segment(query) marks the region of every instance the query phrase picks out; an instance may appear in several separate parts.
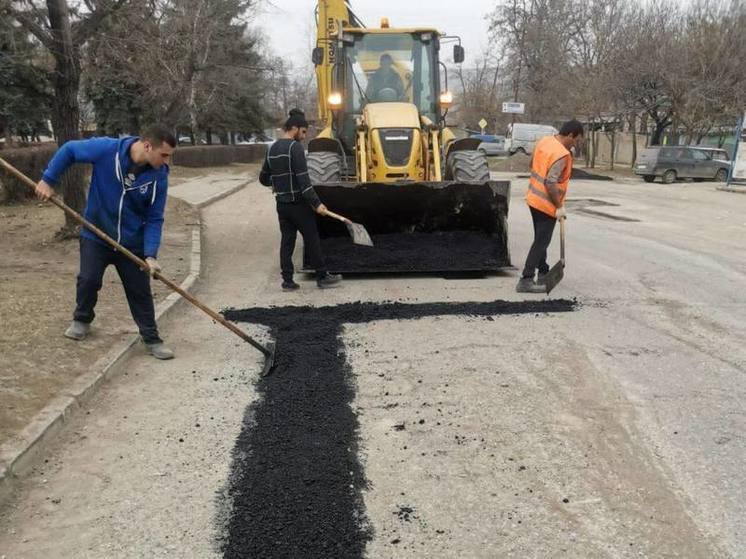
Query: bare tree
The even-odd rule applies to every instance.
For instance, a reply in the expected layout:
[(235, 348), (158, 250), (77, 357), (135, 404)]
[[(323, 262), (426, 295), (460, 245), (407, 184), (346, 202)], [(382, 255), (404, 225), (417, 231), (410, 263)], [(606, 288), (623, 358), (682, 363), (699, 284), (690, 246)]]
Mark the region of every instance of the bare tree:
[[(224, 142), (232, 141), (234, 131), (247, 131), (261, 128), (263, 116), (262, 107), (267, 63), (260, 54), (261, 47), (258, 35), (249, 29), (247, 15), (260, 0), (168, 0), (164, 3), (153, 3), (149, 0), (130, 0), (131, 4), (112, 19), (109, 32), (98, 39), (86, 58), (91, 82), (87, 89), (92, 97), (105, 105), (109, 95), (121, 114), (116, 124), (134, 132), (140, 121), (149, 122), (157, 120), (176, 128), (189, 130), (194, 139), (202, 132), (210, 144), (215, 133)], [(134, 118), (131, 123), (123, 123), (125, 112)]]
[[(493, 52), (506, 53), (504, 72), (511, 79), (515, 98), (527, 102), (527, 118), (531, 120), (557, 121), (574, 115), (584, 118), (591, 126), (591, 146), (595, 145), (596, 131), (603, 130), (614, 144), (616, 130), (626, 120), (635, 130), (641, 119), (652, 126), (651, 144), (659, 144), (669, 128), (674, 138), (682, 129), (690, 141), (698, 141), (711, 130), (719, 130), (724, 123), (732, 122), (746, 102), (742, 61), (746, 56), (743, 30), (746, 26), (746, 4), (741, 0), (697, 0), (684, 4), (670, 0), (655, 0), (628, 2), (621, 0), (500, 0), (489, 15)], [(591, 150), (591, 165), (595, 153)]]
[(489, 123), (488, 127), (494, 132), (502, 128), (504, 124), (500, 108), (500, 104), (506, 97), (504, 89), (500, 80), (501, 74), (501, 59), (496, 55), (485, 54), (476, 61), (474, 67), (468, 68), (458, 66), (455, 71), (460, 89), (457, 99), (457, 107), (458, 119), (463, 126), (474, 130), (478, 127), (478, 123), (483, 117)]
[[(85, 0), (80, 8), (71, 8), (65, 0), (46, 0), (45, 6), (34, 0), (6, 0), (0, 5), (2, 16), (12, 18), (37, 39), (50, 52), (55, 64), (52, 81), (54, 90), (53, 113), (53, 126), (55, 135), (59, 144), (80, 137), (80, 117), (79, 96), (81, 72), (81, 48), (96, 32), (103, 20), (122, 6), (126, 0)], [(72, 170), (63, 182), (63, 194), (65, 202), (76, 210), (82, 210), (85, 203), (84, 181), (80, 170)], [(71, 235), (77, 226), (74, 221), (66, 216), (66, 226), (63, 230), (63, 236)]]

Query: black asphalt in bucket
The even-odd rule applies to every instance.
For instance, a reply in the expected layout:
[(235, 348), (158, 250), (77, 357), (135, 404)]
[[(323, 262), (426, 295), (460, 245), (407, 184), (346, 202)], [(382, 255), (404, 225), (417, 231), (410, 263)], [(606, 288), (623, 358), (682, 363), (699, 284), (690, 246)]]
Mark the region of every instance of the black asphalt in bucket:
[(364, 510), (362, 493), (366, 486), (364, 471), (358, 457), (359, 423), (351, 407), (354, 397), (353, 372), (347, 362), (341, 337), (343, 325), (391, 319), (409, 320), (434, 316), (495, 316), (568, 312), (576, 308), (575, 302), (567, 300), (516, 302), (400, 304), (351, 303), (332, 307), (290, 307), (229, 310), (224, 313), (229, 320), (269, 325), (277, 346), (275, 366), (272, 376), (260, 378), (257, 383), (258, 398), (245, 414), (242, 429), (235, 446), (224, 508), (227, 513), (224, 539), (220, 543), (225, 558), (363, 558), (367, 543), (373, 535)]

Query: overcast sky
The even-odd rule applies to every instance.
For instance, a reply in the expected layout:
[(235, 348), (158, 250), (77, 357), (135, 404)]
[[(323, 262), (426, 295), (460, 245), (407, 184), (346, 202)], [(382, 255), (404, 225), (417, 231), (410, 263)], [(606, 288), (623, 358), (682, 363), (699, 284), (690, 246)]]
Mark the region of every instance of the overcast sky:
[[(392, 27), (424, 26), (434, 27), (440, 31), (461, 36), (467, 57), (467, 64), (474, 60), (488, 44), (488, 24), (484, 16), (492, 11), (497, 2), (493, 0), (428, 0), (421, 2), (417, 0), (352, 0), (351, 5), (354, 12), (369, 27), (379, 27), (381, 17), (388, 17)], [(262, 14), (255, 20), (254, 25), (262, 28), (269, 41), (270, 48), (278, 55), (290, 60), (297, 66), (303, 65), (310, 56), (310, 49), (314, 41), (308, 35), (315, 37), (314, 11), (316, 4), (315, 0), (270, 0), (272, 4), (262, 9)], [(450, 63), (450, 53), (445, 60)]]

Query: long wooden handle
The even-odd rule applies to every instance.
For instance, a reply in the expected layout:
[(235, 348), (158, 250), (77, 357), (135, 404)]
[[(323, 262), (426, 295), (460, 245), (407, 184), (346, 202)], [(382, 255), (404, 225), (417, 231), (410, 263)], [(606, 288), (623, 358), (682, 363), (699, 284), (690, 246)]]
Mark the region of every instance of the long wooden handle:
[[(213, 310), (205, 305), (159, 272), (155, 272), (154, 278), (159, 280), (174, 291), (215, 320), (233, 332), (265, 355), (270, 356), (271, 352), (253, 339), (240, 329)], [(86, 220), (77, 212), (65, 204), (57, 195), (53, 195), (49, 200), (69, 215), (76, 221), (90, 230), (112, 247), (132, 261), (145, 271), (148, 267), (147, 263), (136, 255), (113, 239), (100, 229)], [(5, 160), (0, 157), (0, 165), (9, 173), (15, 177), (29, 188), (35, 191), (36, 185), (33, 181)]]
[(331, 217), (340, 221), (344, 223), (350, 223), (350, 220), (347, 218), (338, 214), (327, 209), (324, 213), (325, 216)]
[(563, 263), (565, 263), (565, 224), (566, 218), (560, 219), (560, 258)]

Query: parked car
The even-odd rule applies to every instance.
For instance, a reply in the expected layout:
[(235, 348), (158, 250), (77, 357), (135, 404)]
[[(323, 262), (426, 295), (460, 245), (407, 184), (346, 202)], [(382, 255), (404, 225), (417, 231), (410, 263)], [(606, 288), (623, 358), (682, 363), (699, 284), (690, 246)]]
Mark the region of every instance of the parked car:
[(476, 134), (471, 136), (471, 137), (482, 141), (478, 148), (482, 152), (486, 155), (489, 156), (505, 155), (507, 153), (505, 149), (505, 137), (498, 135)]
[(247, 137), (242, 136), (237, 142), (236, 140), (236, 145), (249, 145), (258, 144), (271, 145), (275, 140), (263, 134), (257, 134)]
[(643, 177), (646, 182), (654, 182), (657, 177), (661, 178), (663, 183), (670, 184), (679, 179), (690, 178), (696, 180), (713, 180), (724, 183), (727, 179), (730, 167), (730, 162), (714, 158), (713, 149), (705, 149), (697, 147), (681, 146), (656, 146), (643, 149), (635, 162), (634, 173)]
[(520, 152), (529, 155), (533, 153), (534, 148), (536, 141), (546, 136), (555, 135), (559, 133), (557, 129), (551, 126), (547, 125), (524, 123), (509, 124), (507, 136), (505, 142), (505, 150), (511, 155)]

